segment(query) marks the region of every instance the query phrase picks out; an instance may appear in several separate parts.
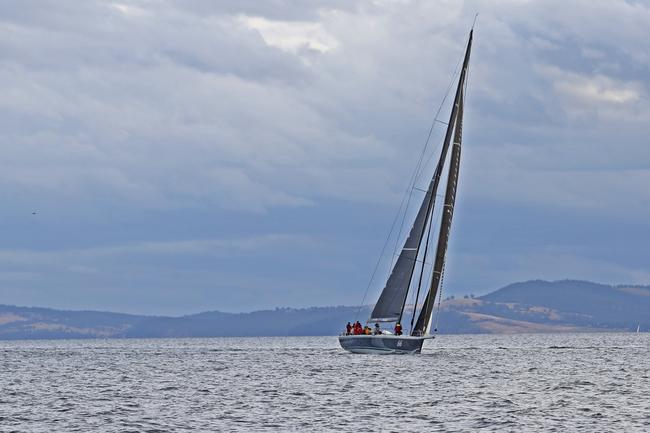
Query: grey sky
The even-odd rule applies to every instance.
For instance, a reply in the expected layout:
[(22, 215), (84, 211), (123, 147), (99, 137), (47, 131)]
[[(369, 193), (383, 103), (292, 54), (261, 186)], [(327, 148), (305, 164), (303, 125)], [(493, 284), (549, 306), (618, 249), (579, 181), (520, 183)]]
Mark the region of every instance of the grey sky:
[(470, 72), (458, 211), (454, 223), (445, 282), (445, 293), (481, 293), (517, 280), (578, 278), (615, 283), (650, 283), (647, 240), (650, 234), (649, 53), (650, 3), (642, 1), (295, 1), (0, 1), (0, 79), (5, 88), (0, 103), (0, 195), (3, 205), (0, 214), (0, 303), (176, 314), (212, 309), (237, 311), (268, 307), (360, 303), (372, 269), (434, 115), (458, 61), (475, 13), (480, 12)]

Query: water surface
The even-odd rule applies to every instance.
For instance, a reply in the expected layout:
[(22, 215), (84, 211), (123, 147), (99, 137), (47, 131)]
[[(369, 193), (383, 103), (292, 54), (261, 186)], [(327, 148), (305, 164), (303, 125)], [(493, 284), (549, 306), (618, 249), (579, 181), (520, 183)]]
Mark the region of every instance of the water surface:
[(426, 342), (423, 354), (414, 356), (352, 355), (342, 351), (334, 337), (39, 341), (0, 342), (0, 431), (39, 432), (65, 431), (124, 432), (220, 431), (229, 432), (310, 431), (485, 432), (650, 432), (650, 334), (581, 334), (577, 335), (445, 336)]

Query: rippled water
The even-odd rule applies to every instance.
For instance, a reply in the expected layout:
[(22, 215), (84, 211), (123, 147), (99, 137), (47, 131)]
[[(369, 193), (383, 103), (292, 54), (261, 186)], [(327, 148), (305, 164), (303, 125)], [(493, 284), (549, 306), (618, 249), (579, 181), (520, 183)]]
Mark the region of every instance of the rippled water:
[(562, 432), (573, 431), (596, 432), (601, 431), (650, 432), (650, 334), (583, 334), (579, 335), (447, 336), (425, 343), (423, 354), (412, 356), (351, 355), (340, 350), (334, 337), (310, 338), (256, 338), (0, 342), (0, 432), (103, 431), (301, 431), (435, 431)]

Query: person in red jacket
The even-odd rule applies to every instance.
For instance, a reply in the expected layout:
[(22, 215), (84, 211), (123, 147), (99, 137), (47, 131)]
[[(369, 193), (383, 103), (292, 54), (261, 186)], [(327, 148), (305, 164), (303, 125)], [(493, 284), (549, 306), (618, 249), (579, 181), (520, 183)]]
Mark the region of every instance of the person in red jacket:
[(398, 323), (400, 322), (396, 323), (394, 330), (395, 335), (402, 335), (402, 327), (400, 323)]

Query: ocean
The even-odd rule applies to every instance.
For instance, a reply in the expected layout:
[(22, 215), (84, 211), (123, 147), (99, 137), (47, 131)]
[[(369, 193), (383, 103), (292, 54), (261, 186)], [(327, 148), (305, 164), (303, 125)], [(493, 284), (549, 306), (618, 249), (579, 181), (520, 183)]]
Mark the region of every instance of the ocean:
[(442, 336), (426, 342), (422, 355), (352, 355), (341, 350), (335, 337), (308, 337), (115, 340), (0, 341), (0, 432), (470, 432), (650, 432), (650, 334), (607, 334), (466, 335)]

